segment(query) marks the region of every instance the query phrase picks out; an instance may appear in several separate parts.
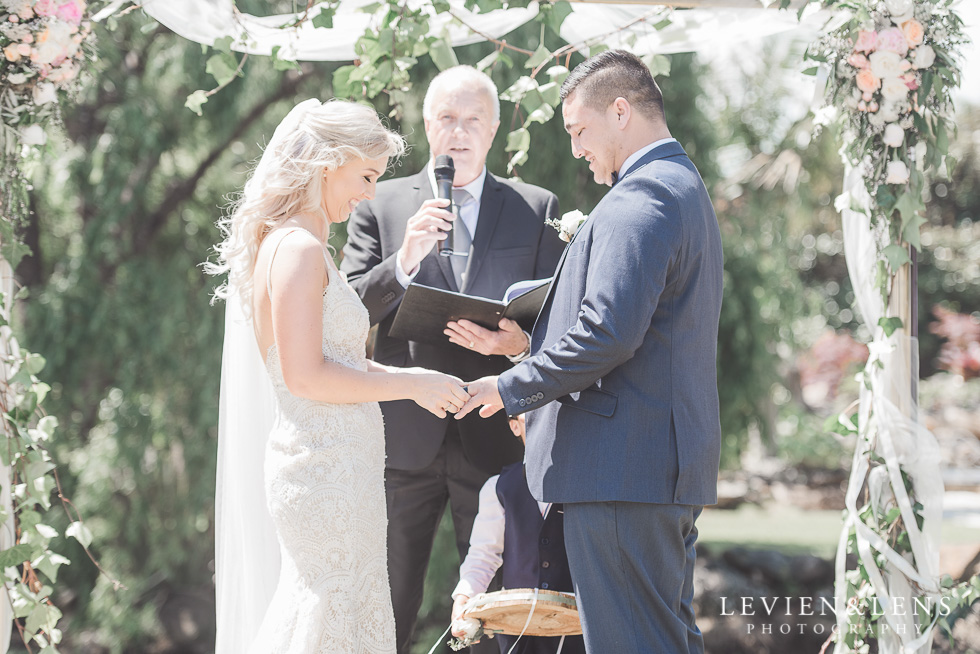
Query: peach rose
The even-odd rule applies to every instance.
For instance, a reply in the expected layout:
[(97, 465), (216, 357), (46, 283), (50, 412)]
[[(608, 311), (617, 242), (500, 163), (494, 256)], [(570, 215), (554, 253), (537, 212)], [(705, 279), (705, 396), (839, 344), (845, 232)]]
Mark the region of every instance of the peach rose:
[(924, 29), (920, 22), (913, 19), (902, 24), (902, 30), (909, 46), (914, 48), (922, 44), (924, 39)]
[(17, 44), (11, 44), (3, 49), (5, 59), (6, 57), (7, 61), (14, 62), (18, 61), (21, 57)]
[(897, 27), (893, 27), (880, 31), (877, 36), (877, 50), (880, 51), (894, 52), (903, 57), (908, 52), (909, 44), (903, 31)]
[(857, 42), (854, 47), (854, 52), (871, 52), (875, 50), (877, 42), (877, 33), (873, 30), (868, 31), (860, 30)]
[(861, 69), (857, 75), (856, 80), (857, 85), (860, 90), (865, 93), (872, 93), (881, 87), (881, 80), (872, 73), (870, 69)]
[(849, 57), (847, 61), (853, 67), (861, 69), (868, 68), (870, 65), (869, 61), (866, 56), (857, 52), (853, 52)]

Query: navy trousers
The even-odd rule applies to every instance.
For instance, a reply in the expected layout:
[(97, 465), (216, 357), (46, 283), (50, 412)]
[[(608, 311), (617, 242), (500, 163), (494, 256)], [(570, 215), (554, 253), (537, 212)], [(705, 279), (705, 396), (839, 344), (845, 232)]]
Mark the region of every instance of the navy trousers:
[(693, 577), (695, 561), (696, 521), (702, 510), (700, 506), (620, 502), (564, 503), (565, 543), (588, 654), (683, 654), (703, 654), (704, 644), (693, 613)]

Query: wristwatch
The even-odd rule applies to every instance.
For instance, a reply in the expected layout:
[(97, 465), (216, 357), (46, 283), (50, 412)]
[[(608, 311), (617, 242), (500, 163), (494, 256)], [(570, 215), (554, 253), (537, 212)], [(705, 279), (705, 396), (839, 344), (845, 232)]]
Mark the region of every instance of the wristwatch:
[(506, 355), (507, 359), (513, 363), (518, 363), (522, 361), (530, 356), (531, 343), (531, 339), (530, 335), (527, 331), (523, 331), (524, 334), (527, 340), (526, 348), (520, 353), (516, 355)]

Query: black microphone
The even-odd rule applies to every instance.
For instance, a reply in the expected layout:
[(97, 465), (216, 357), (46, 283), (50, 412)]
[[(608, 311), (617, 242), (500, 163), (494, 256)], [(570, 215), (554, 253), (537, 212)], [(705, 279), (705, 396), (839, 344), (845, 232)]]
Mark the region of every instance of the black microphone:
[[(446, 208), (452, 212), (452, 191), (455, 172), (454, 163), (452, 157), (448, 155), (440, 155), (435, 158), (434, 167), (434, 174), (436, 185), (436, 197), (450, 200), (450, 206)], [(446, 231), (447, 238), (437, 242), (437, 250), (441, 256), (452, 256), (454, 252), (452, 247), (453, 231), (451, 222), (450, 230)]]

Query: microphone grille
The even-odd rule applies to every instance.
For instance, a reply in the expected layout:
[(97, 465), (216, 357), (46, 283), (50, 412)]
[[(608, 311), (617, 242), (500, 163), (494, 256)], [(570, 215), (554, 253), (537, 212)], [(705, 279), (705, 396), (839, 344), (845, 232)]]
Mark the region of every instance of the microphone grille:
[(451, 179), (453, 178), (455, 173), (454, 164), (452, 157), (448, 155), (439, 155), (435, 158), (434, 165), (434, 172), (437, 177), (445, 176)]

